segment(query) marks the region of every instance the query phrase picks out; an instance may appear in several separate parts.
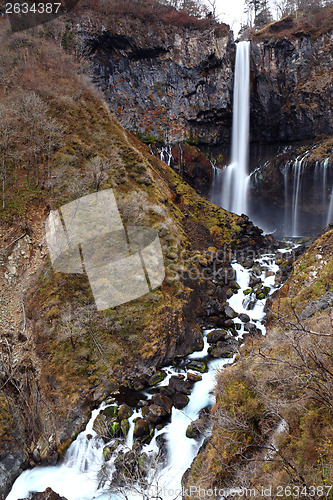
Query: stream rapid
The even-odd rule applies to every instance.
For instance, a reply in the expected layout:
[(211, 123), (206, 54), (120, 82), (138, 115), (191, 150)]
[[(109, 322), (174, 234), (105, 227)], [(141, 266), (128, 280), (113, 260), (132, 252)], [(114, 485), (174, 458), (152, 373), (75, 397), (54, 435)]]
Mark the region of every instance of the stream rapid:
[[(204, 346), (202, 350), (186, 357), (187, 360), (198, 360), (207, 362), (208, 371), (202, 374), (202, 379), (194, 384), (188, 403), (182, 410), (172, 407), (170, 422), (155, 432), (150, 443), (143, 446), (142, 452), (146, 454), (150, 467), (144, 490), (138, 485), (133, 484), (115, 488), (111, 487), (112, 477), (115, 471), (115, 460), (120, 453), (125, 453), (133, 447), (134, 439), (133, 435), (135, 419), (142, 416), (142, 408), (134, 408), (134, 412), (129, 419), (129, 431), (126, 437), (116, 449), (109, 460), (105, 461), (103, 449), (106, 445), (111, 447), (115, 440), (111, 439), (107, 445), (93, 428), (94, 419), (108, 406), (105, 402), (91, 413), (91, 417), (85, 429), (69, 447), (62, 463), (55, 466), (37, 467), (23, 472), (15, 482), (6, 500), (16, 500), (28, 497), (30, 492), (43, 491), (48, 487), (69, 500), (146, 499), (158, 496), (164, 500), (182, 498), (182, 477), (193, 461), (210, 430), (208, 429), (196, 439), (186, 437), (187, 426), (197, 419), (203, 409), (212, 407), (215, 401), (214, 392), (217, 372), (226, 366), (234, 363), (235, 357), (216, 359), (209, 355), (207, 336), (211, 330), (203, 330)], [(256, 268), (256, 277), (260, 278), (264, 287), (269, 287), (270, 291), (263, 299), (257, 299), (255, 292), (248, 292), (253, 269), (247, 269), (235, 261), (231, 263), (240, 289), (228, 299), (228, 303), (238, 316), (233, 320), (236, 326), (237, 338), (241, 342), (247, 330), (247, 324), (238, 317), (243, 314), (250, 316), (250, 322), (265, 335), (265, 306), (267, 297), (279, 287), (275, 283), (275, 276), (279, 268), (275, 262), (276, 258), (275, 254), (267, 254), (254, 261)], [(164, 367), (167, 377), (154, 387), (166, 386), (173, 375), (187, 375), (186, 363), (179, 366)], [(143, 391), (143, 395), (148, 399), (152, 397), (151, 393)], [(164, 445), (161, 453), (161, 440)]]

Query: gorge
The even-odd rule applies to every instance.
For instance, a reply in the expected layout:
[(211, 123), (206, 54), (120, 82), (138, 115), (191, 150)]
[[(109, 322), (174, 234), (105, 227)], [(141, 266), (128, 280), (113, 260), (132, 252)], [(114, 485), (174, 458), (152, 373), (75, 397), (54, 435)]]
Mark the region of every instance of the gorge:
[[(9, 500), (28, 499), (76, 500), (160, 497), (167, 500), (182, 491), (184, 500), (195, 500), (188, 488), (224, 488), (233, 494), (241, 488), (298, 487), (330, 486), (332, 466), (331, 341), (333, 213), (332, 66), (332, 10), (329, 6), (319, 11), (320, 23), (313, 13), (291, 14), (235, 43), (229, 27), (210, 18), (195, 18), (155, 0), (111, 2), (84, 2), (61, 19), (28, 33), (9, 34), (6, 17), (1, 17), (0, 124), (3, 193), (0, 223), (0, 330), (0, 498)], [(123, 225), (151, 227), (158, 232), (164, 257), (166, 279), (160, 288), (119, 307), (97, 311), (87, 275), (59, 273), (51, 265), (43, 227), (49, 212), (93, 192), (112, 188)], [(311, 237), (304, 245), (275, 241), (275, 237)]]

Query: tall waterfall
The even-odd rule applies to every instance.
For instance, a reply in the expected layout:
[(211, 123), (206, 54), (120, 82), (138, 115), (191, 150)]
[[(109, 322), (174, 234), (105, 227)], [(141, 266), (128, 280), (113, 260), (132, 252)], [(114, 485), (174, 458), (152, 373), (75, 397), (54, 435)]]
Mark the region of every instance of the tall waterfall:
[[(250, 42), (244, 41), (237, 44), (234, 85), (233, 108), (232, 140), (231, 161), (230, 165), (224, 168), (222, 172), (215, 173), (214, 177), (216, 184), (212, 189), (212, 200), (227, 210), (240, 214), (247, 212), (247, 193), (249, 184), (248, 167), (249, 133), (249, 99), (250, 77)], [(222, 191), (217, 195), (216, 190), (222, 183)]]

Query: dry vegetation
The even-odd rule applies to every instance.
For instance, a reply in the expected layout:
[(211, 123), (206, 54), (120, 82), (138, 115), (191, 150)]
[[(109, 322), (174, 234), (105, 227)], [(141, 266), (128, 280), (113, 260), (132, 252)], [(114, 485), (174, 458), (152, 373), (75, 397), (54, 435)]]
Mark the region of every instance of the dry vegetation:
[[(50, 453), (49, 436), (54, 436), (51, 449), (63, 450), (88, 415), (90, 407), (112, 390), (120, 379), (135, 376), (148, 365), (155, 364), (168, 354), (168, 346), (185, 332), (184, 306), (194, 292), (177, 281), (168, 278), (162, 288), (124, 306), (98, 313), (95, 309), (88, 279), (83, 275), (66, 275), (52, 270), (44, 238), (44, 221), (50, 211), (78, 197), (99, 189), (113, 188), (124, 221), (156, 227), (160, 232), (167, 271), (171, 263), (174, 271), (179, 264), (176, 251), (186, 248), (189, 254), (195, 249), (226, 244), (232, 246), (238, 243), (239, 217), (231, 215), (203, 200), (170, 169), (148, 152), (148, 148), (121, 127), (82, 71), (86, 63), (64, 49), (63, 36), (66, 32), (66, 22), (62, 20), (21, 33), (11, 35), (7, 19), (0, 18), (1, 53), (0, 58), (0, 113), (1, 201), (3, 208), (0, 212), (1, 256), (0, 281), (2, 301), (0, 305), (1, 347), (1, 421), (0, 440), (4, 450), (24, 449), (29, 457), (38, 443), (43, 458)], [(191, 309), (191, 318), (186, 320), (195, 324), (195, 311)], [(67, 426), (76, 418), (75, 426), (67, 432)]]
[[(213, 434), (205, 449), (194, 462), (188, 484), (206, 486), (253, 488), (258, 493), (272, 486), (272, 493), (261, 498), (275, 498), (278, 486), (297, 488), (308, 498), (333, 498), (332, 486), (333, 468), (333, 357), (333, 322), (332, 309), (321, 300), (328, 292), (333, 290), (333, 229), (324, 234), (294, 266), (294, 273), (280, 291), (273, 304), (267, 336), (248, 340), (235, 365), (222, 371), (218, 376), (217, 402), (213, 410)], [(288, 498), (288, 489), (279, 497)]]

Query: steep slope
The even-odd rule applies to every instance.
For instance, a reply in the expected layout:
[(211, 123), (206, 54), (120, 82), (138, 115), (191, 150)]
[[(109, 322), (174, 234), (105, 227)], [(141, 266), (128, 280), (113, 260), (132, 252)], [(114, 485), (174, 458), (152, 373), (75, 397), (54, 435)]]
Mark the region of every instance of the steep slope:
[[(213, 247), (231, 251), (241, 247), (255, 248), (265, 243), (260, 231), (245, 218), (228, 213), (201, 198), (164, 163), (150, 155), (148, 148), (124, 129), (110, 113), (103, 99), (80, 72), (80, 64), (50, 37), (50, 32), (41, 28), (18, 34), (9, 34), (7, 21), (1, 18), (1, 48), (0, 127), (2, 150), (3, 208), (0, 213), (1, 261), (0, 266), (1, 293), (0, 408), (0, 494), (2, 499), (21, 468), (41, 462), (55, 463), (73, 437), (86, 422), (91, 408), (122, 384), (141, 385), (140, 376), (153, 374), (157, 367), (202, 346), (201, 325), (208, 309), (211, 316), (219, 317), (221, 288), (197, 275), (191, 278), (189, 271), (207, 263), (207, 249)], [(128, 304), (97, 312), (86, 275), (59, 273), (52, 268), (45, 239), (44, 224), (50, 210), (94, 191), (113, 188), (124, 224), (154, 227), (159, 231), (165, 261), (166, 277), (162, 287)], [(228, 266), (228, 253), (221, 266)]]
[[(332, 446), (333, 431), (332, 418), (332, 344), (333, 228), (322, 235), (301, 258), (295, 262), (292, 275), (275, 296), (269, 312), (269, 322), (266, 337), (248, 339), (235, 365), (218, 374), (217, 398), (212, 417), (213, 433), (193, 464), (186, 480), (186, 486), (196, 492), (195, 487), (224, 489), (239, 488), (245, 494), (271, 498), (277, 495), (282, 498), (303, 491), (302, 495), (317, 498), (324, 496), (332, 498), (333, 451)], [(189, 493), (185, 498), (195, 498)]]

